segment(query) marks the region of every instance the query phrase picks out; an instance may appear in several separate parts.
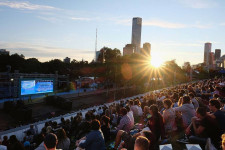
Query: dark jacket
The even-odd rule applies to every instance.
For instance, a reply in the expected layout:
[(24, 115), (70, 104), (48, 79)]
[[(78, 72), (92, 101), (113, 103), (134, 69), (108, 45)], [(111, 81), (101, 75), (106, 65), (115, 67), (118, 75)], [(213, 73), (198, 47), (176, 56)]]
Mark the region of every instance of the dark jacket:
[(79, 147), (80, 147), (86, 150), (104, 150), (106, 149), (103, 135), (101, 131), (99, 130), (92, 130), (86, 137), (86, 138), (85, 142), (80, 144)]

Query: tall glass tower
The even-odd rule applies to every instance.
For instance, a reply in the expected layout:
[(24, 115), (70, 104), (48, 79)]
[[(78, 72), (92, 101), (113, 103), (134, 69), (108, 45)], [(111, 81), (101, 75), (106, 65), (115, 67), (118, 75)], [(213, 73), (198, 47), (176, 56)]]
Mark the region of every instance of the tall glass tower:
[(131, 43), (136, 46), (136, 48), (135, 52), (140, 53), (141, 47), (140, 49), (141, 43), (141, 34), (142, 22), (142, 18), (136, 17), (134, 19), (133, 17), (132, 28), (132, 38)]
[(204, 64), (207, 66), (209, 66), (209, 61), (210, 55), (212, 44), (208, 42), (209, 43), (205, 43), (204, 52)]

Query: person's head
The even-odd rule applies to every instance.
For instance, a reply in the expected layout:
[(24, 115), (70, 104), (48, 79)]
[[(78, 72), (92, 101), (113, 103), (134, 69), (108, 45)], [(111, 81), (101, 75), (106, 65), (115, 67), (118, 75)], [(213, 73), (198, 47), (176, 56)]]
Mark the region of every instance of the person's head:
[(122, 115), (123, 116), (124, 116), (128, 113), (127, 112), (126, 108), (122, 108), (121, 107), (120, 112)]
[(127, 110), (128, 113), (130, 111), (130, 107), (128, 105), (125, 107)]
[(86, 121), (90, 121), (91, 120), (91, 116), (89, 112), (88, 111), (85, 115), (85, 119)]
[(8, 140), (8, 136), (4, 136), (3, 139), (5, 141), (7, 141)]
[(189, 96), (192, 100), (194, 97), (195, 97), (193, 93), (190, 93)]
[(17, 140), (16, 135), (11, 135), (9, 139), (9, 141), (12, 145), (13, 144), (17, 142), (18, 142), (18, 138)]
[(144, 106), (144, 112), (145, 114), (149, 113), (149, 107), (148, 106)]
[(151, 115), (155, 115), (154, 116), (158, 114), (158, 109), (157, 105), (154, 104), (150, 106), (150, 111), (149, 111)]
[(221, 105), (220, 101), (216, 99), (213, 99), (209, 101), (209, 107), (212, 112), (215, 112), (220, 109)]
[(150, 131), (142, 131), (141, 136), (143, 136), (147, 138), (149, 140), (150, 144), (150, 149), (154, 149), (154, 148), (156, 144), (156, 138), (154, 134)]
[(130, 100), (129, 102), (130, 106), (133, 106), (134, 105), (133, 100)]
[(108, 125), (109, 125), (110, 118), (104, 115), (101, 117), (101, 119), (103, 124)]
[(34, 125), (32, 123), (30, 126), (30, 129), (33, 129), (34, 127)]
[(183, 96), (183, 103), (181, 104), (189, 104), (190, 102), (190, 97), (188, 96)]
[(134, 105), (139, 105), (139, 100), (137, 98), (134, 102)]
[(96, 119), (94, 119), (91, 123), (91, 129), (94, 130), (99, 130), (100, 128), (100, 122)]
[(55, 150), (56, 148), (57, 142), (58, 144), (57, 136), (55, 134), (51, 133), (50, 133), (46, 135), (44, 141), (44, 145), (47, 149), (48, 150)]
[(222, 140), (222, 149), (225, 150), (225, 134), (224, 134), (221, 136)]
[(56, 134), (58, 138), (59, 141), (67, 138), (67, 137), (66, 133), (64, 129), (58, 129)]
[(179, 98), (178, 93), (173, 93), (173, 97), (172, 95), (173, 99), (173, 101), (176, 102), (178, 102)]
[(167, 109), (171, 108), (172, 104), (172, 101), (169, 99), (165, 99), (163, 102), (163, 106)]
[(137, 137), (137, 139), (135, 141), (134, 149), (137, 150), (149, 150), (149, 146), (150, 142), (147, 138), (143, 136), (141, 136)]
[(196, 111), (196, 113), (197, 117), (201, 119), (202, 118), (203, 118), (207, 115), (206, 108), (204, 107), (198, 107)]

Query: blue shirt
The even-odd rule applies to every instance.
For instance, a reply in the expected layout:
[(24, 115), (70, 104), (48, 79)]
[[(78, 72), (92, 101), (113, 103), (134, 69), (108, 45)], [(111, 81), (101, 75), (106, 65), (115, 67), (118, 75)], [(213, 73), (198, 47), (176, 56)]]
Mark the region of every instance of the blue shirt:
[(86, 138), (85, 142), (80, 144), (79, 147), (80, 147), (86, 150), (104, 150), (106, 149), (103, 135), (101, 131), (99, 130), (92, 130), (86, 137)]

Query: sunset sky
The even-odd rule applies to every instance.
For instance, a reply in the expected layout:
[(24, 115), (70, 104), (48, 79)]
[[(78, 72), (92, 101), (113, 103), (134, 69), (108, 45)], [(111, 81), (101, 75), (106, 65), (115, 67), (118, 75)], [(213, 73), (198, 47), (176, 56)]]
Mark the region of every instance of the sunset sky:
[(203, 62), (204, 42), (212, 42), (212, 52), (216, 49), (222, 49), (222, 56), (225, 51), (225, 0), (25, 0), (0, 0), (0, 49), (5, 49), (9, 50), (11, 54), (16, 53), (23, 54), (28, 58), (35, 57), (42, 61), (47, 61), (55, 58), (62, 59), (66, 57), (80, 61), (82, 59), (90, 61), (94, 59), (96, 28), (98, 29), (98, 50), (105, 46), (112, 48), (116, 48), (120, 49), (122, 54), (123, 47), (127, 44), (131, 42), (132, 17), (142, 17), (142, 36), (141, 43), (150, 42), (152, 47), (152, 53), (157, 54), (165, 61), (175, 59), (180, 66), (186, 61), (190, 61), (192, 65)]

